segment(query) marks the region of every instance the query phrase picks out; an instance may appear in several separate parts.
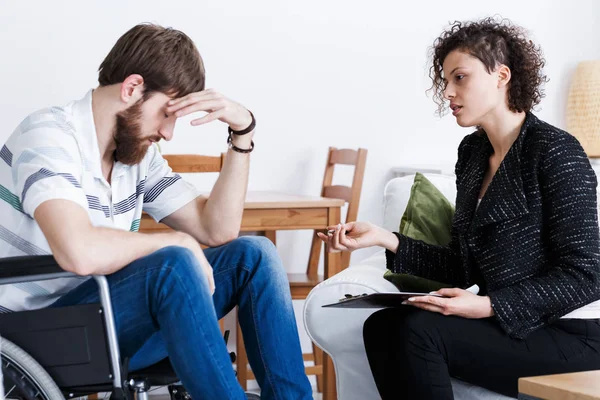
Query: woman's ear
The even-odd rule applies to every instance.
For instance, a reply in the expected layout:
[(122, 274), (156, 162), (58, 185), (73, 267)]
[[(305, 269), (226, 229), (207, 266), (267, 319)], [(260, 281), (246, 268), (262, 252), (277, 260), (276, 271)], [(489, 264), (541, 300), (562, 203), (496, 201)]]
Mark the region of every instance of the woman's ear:
[(497, 68), (498, 84), (498, 88), (499, 88), (507, 86), (510, 81), (511, 77), (511, 72), (510, 68), (503, 64), (502, 64)]

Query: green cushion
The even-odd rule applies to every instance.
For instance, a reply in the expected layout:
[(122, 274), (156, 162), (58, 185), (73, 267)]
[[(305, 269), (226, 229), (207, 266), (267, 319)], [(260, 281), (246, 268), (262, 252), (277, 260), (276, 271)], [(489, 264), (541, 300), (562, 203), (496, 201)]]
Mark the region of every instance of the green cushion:
[[(447, 246), (451, 239), (451, 229), (455, 208), (435, 186), (421, 173), (417, 173), (412, 186), (410, 197), (399, 227), (399, 233), (408, 237), (433, 245)], [(394, 273), (388, 270), (383, 276), (403, 291), (429, 292), (437, 290), (443, 287), (451, 287), (446, 284), (408, 274), (402, 274)]]

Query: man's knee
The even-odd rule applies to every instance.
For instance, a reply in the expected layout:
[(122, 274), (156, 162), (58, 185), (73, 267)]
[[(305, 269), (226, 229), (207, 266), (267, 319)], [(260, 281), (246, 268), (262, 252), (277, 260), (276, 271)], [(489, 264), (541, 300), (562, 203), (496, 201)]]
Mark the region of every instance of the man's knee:
[(236, 239), (228, 244), (228, 250), (240, 254), (238, 259), (241, 267), (251, 271), (253, 275), (260, 274), (261, 276), (268, 275), (269, 281), (277, 281), (284, 286), (288, 286), (287, 276), (276, 248), (275, 246), (268, 238), (260, 236), (244, 236)]
[(243, 259), (248, 264), (264, 263), (269, 264), (280, 264), (280, 260), (275, 245), (267, 238), (260, 236), (244, 236), (236, 239), (228, 244), (228, 250), (241, 254)]
[(187, 281), (193, 281), (197, 284), (203, 282), (208, 283), (207, 279), (203, 278), (204, 273), (198, 259), (192, 251), (184, 247), (176, 246), (169, 246), (161, 249), (146, 257), (150, 258), (143, 265), (146, 269), (150, 269), (150, 275), (152, 280), (158, 284), (165, 284), (167, 280), (174, 278), (178, 282)]
[(277, 252), (275, 245), (267, 238), (263, 236), (242, 236), (232, 241), (227, 245), (237, 250), (260, 256), (266, 255), (267, 256), (275, 254), (276, 256)]
[(170, 266), (180, 266), (184, 268), (190, 267), (195, 268), (200, 264), (193, 252), (185, 247), (177, 246), (167, 246), (153, 253), (149, 256), (153, 258), (152, 262), (148, 265), (159, 265), (167, 268)]

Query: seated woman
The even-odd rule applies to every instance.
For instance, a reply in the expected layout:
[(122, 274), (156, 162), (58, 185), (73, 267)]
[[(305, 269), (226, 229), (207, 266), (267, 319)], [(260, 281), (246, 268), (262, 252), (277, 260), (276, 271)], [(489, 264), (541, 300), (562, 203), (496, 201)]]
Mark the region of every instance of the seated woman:
[[(433, 246), (381, 228), (367, 222), (352, 222), (332, 228), (334, 232), (320, 237), (334, 249), (350, 251), (371, 246), (386, 247), (388, 269), (451, 284), (454, 288), (438, 290), (443, 297), (426, 296), (410, 298), (409, 307), (384, 309), (373, 314), (364, 324), (364, 340), (369, 361), (378, 389), (384, 399), (452, 399), (451, 376), (503, 394), (517, 397), (519, 377), (600, 369), (600, 254), (600, 244), (596, 197), (597, 180), (583, 149), (573, 136), (536, 118), (530, 111), (543, 97), (542, 85), (546, 80), (541, 69), (545, 63), (540, 48), (527, 39), (522, 29), (504, 20), (486, 19), (477, 22), (455, 23), (435, 41), (431, 68), (432, 88), (441, 113), (447, 105), (461, 127), (477, 127), (475, 132), (465, 137), (459, 147), (455, 172), (457, 189), (456, 210), (452, 227), (452, 240), (448, 246)], [(462, 289), (476, 283), (481, 289), (479, 296)]]

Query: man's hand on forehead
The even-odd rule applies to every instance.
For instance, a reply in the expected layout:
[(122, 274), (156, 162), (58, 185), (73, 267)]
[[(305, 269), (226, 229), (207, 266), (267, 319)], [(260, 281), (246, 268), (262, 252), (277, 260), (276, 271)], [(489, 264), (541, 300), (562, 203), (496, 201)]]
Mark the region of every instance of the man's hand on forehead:
[(217, 119), (227, 124), (234, 130), (242, 130), (250, 125), (252, 118), (248, 110), (240, 104), (230, 99), (213, 89), (207, 89), (202, 91), (191, 93), (183, 97), (170, 100), (167, 104), (166, 113), (175, 115), (178, 118), (196, 112), (202, 111), (208, 113), (202, 117), (192, 120), (191, 125), (195, 126), (204, 124), (213, 121)]

